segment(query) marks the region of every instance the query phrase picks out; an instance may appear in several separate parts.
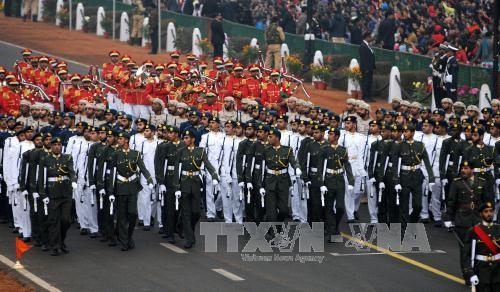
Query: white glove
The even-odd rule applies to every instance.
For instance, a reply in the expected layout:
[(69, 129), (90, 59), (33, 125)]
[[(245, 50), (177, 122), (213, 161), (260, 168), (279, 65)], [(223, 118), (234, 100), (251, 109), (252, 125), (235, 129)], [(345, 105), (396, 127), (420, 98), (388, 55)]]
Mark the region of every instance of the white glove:
[(429, 189), (432, 189), (435, 185), (435, 183), (429, 183)]
[(35, 200), (40, 197), (38, 193), (33, 193), (32, 196), (34, 200)]
[(250, 183), (247, 183), (247, 188), (251, 190), (253, 189), (253, 187), (252, 183), (248, 182)]
[(104, 189), (102, 189), (99, 191), (99, 195), (105, 195), (106, 193)]
[(77, 189), (78, 186), (76, 182), (72, 182), (71, 187), (72, 185), (73, 190)]
[(495, 179), (497, 180), (495, 181), (497, 186), (500, 185), (500, 178), (497, 178), (499, 179)]
[(181, 196), (181, 191), (176, 191), (174, 194), (177, 199), (179, 199)]
[(88, 188), (91, 190), (95, 190), (96, 188), (96, 186), (94, 185), (92, 185)]
[(244, 188), (245, 184), (244, 182), (241, 182), (237, 185), (241, 188)]
[(308, 187), (312, 184), (310, 183), (312, 182), (308, 181), (304, 183), (306, 184), (305, 185)]
[(219, 181), (215, 179), (212, 180), (213, 186), (217, 186), (219, 183)]
[(15, 189), (13, 190), (17, 190), (21, 187), (20, 186), (17, 182), (16, 184), (14, 184), (13, 188)]
[(296, 168), (295, 171), (295, 173), (297, 176), (301, 176), (302, 172), (300, 169), (301, 168)]
[(149, 185), (148, 183), (148, 187), (151, 191), (152, 190), (154, 189), (154, 185), (150, 183)]
[(475, 286), (478, 285), (479, 281), (478, 277), (476, 276), (478, 275), (473, 275), (470, 279), (470, 281), (471, 285)]
[(7, 185), (7, 192), (11, 192), (14, 191), (14, 185)]
[(445, 83), (452, 83), (453, 79), (453, 77), (450, 73), (450, 75), (446, 75), (445, 78)]
[(46, 205), (49, 204), (49, 200), (50, 201), (48, 197), (47, 197), (43, 199), (43, 203)]
[(444, 225), (446, 228), (451, 228), (452, 226), (452, 222), (450, 221), (446, 221), (445, 220)]
[(322, 193), (327, 193), (328, 192), (328, 188), (326, 186), (322, 186), (321, 185), (320, 190)]
[(260, 188), (259, 193), (260, 191), (260, 195), (265, 196), (266, 192), (264, 188)]
[(448, 183), (448, 179), (442, 179), (441, 182), (443, 186), (447, 185)]
[(369, 181), (371, 184), (375, 184), (376, 183), (376, 179), (374, 177), (369, 180)]
[(402, 186), (399, 184), (397, 184), (394, 189), (395, 189), (396, 193), (397, 192), (402, 190)]
[(28, 191), (26, 190), (25, 189), (22, 193), (23, 197), (24, 196), (28, 195)]
[(354, 188), (354, 186), (352, 185), (348, 185), (347, 188), (348, 191), (352, 191)]
[(166, 186), (162, 184), (162, 185), (159, 186), (159, 192), (162, 193), (166, 192)]
[(108, 199), (109, 199), (110, 203), (111, 202), (115, 200), (115, 196), (114, 195), (110, 195)]
[(379, 185), (379, 189), (385, 189), (385, 183), (384, 182), (380, 182)]

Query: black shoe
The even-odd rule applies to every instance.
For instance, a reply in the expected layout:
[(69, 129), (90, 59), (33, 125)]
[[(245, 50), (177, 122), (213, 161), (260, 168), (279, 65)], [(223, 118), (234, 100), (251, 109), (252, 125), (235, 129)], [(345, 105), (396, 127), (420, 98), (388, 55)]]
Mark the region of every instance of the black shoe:
[(53, 249), (50, 254), (52, 256), (59, 256), (60, 254), (60, 250), (58, 249)]
[(359, 216), (358, 212), (356, 211), (355, 210), (353, 214), (355, 219), (358, 220), (360, 219)]
[(150, 222), (150, 226), (153, 227), (154, 227), (155, 223), (155, 219), (152, 217), (151, 216)]
[(160, 234), (164, 234), (165, 232), (165, 228), (164, 227), (160, 227), (158, 233)]
[(217, 220), (214, 218), (207, 218), (207, 222), (214, 222)]
[(144, 224), (143, 220), (139, 220), (138, 225), (138, 226), (142, 226), (140, 227), (144, 226)]
[(185, 249), (188, 249), (192, 248), (193, 244), (192, 246), (192, 243), (185, 243), (184, 246)]
[(217, 218), (218, 216), (220, 219), (224, 219), (223, 211), (216, 211)]
[(13, 228), (15, 229), (11, 232), (14, 234), (18, 234), (19, 232), (19, 228)]
[(168, 236), (164, 238), (166, 239), (168, 243), (173, 244), (175, 244), (176, 240), (175, 242), (175, 237), (173, 236)]
[(112, 247), (117, 246), (117, 244), (116, 240), (111, 240), (108, 244), (108, 246)]
[(41, 250), (45, 252), (45, 251), (49, 251), (50, 250), (48, 246), (46, 245), (42, 245), (42, 246)]
[(122, 246), (121, 249), (121, 251), (128, 251), (129, 250), (128, 246)]
[(31, 242), (31, 238), (30, 237), (27, 237), (22, 239), (25, 243), (27, 243)]
[(435, 222), (434, 225), (434, 226), (438, 228), (442, 227), (442, 222), (443, 221), (439, 220)]
[(88, 229), (84, 228), (83, 227), (80, 231), (80, 235), (84, 236), (89, 234), (89, 233)]
[(128, 247), (130, 250), (135, 248), (135, 242), (132, 240), (130, 240), (128, 244)]
[(144, 226), (143, 229), (143, 231), (150, 231), (151, 229), (151, 227), (149, 226)]
[(61, 251), (66, 254), (68, 254), (70, 251), (68, 247), (64, 244), (63, 244), (61, 248)]
[(97, 232), (93, 232), (91, 233), (90, 234), (90, 238), (95, 238), (99, 237), (99, 233)]

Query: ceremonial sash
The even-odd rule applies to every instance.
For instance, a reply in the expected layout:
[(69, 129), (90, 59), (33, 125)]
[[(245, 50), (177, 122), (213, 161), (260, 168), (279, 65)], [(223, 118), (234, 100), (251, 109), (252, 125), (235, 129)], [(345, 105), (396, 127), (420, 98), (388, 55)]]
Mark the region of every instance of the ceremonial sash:
[(477, 225), (473, 227), (473, 229), (474, 233), (478, 236), (481, 241), (483, 241), (488, 248), (492, 253), (494, 255), (495, 255), (499, 252), (498, 249), (498, 248), (492, 240), (485, 232), (482, 228), (479, 227), (479, 225)]

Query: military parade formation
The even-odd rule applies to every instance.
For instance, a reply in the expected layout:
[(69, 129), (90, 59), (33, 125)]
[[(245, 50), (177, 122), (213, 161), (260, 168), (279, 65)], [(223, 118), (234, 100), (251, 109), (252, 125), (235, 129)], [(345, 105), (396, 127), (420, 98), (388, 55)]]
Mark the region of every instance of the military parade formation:
[[(466, 282), (477, 286), (478, 291), (497, 291), (500, 284), (500, 230), (498, 226), (500, 202), (500, 100), (492, 100), (491, 107), (483, 108), (458, 102), (443, 89), (437, 109), (432, 110), (417, 103), (394, 98), (390, 109), (380, 108), (372, 113), (370, 105), (360, 100), (347, 99), (345, 112), (337, 113), (293, 96), (301, 84), (281, 71), (264, 68), (263, 63), (244, 66), (236, 61), (215, 58), (211, 66), (191, 54), (181, 57), (179, 52), (171, 52), (169, 62), (156, 64), (148, 60), (139, 65), (130, 57), (113, 50), (109, 52), (110, 62), (89, 68), (89, 75), (70, 74), (66, 62), (45, 56), (34, 56), (32, 50), (24, 49), (20, 60), (10, 70), (0, 66), (0, 144), (2, 180), (0, 200), (0, 222), (5, 223), (26, 242), (30, 242), (55, 256), (70, 252), (65, 240), (72, 222), (78, 223), (80, 233), (125, 251), (135, 248), (133, 234), (137, 224), (148, 232), (157, 224), (159, 233), (172, 245), (181, 239), (186, 250), (196, 244), (195, 227), (200, 220), (241, 224), (245, 222), (324, 222), (326, 239), (331, 243), (342, 241), (339, 226), (345, 215), (347, 222), (392, 223), (423, 223), (445, 228), (456, 236), (461, 252), (461, 266)], [(359, 210), (362, 201), (368, 204), (368, 218), (360, 218)], [(271, 229), (265, 238), (274, 238)]]

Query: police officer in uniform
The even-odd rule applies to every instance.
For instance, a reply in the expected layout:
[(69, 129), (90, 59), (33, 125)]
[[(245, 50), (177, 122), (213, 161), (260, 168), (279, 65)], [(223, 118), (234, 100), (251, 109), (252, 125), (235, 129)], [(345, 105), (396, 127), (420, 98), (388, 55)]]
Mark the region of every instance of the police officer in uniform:
[(500, 225), (494, 224), (493, 220), (494, 204), (490, 202), (485, 202), (478, 209), (481, 218), (481, 222), (468, 230), (465, 238), (462, 258), (465, 264), (463, 271), (466, 282), (476, 286), (476, 291), (499, 291), (500, 289)]
[(59, 136), (52, 139), (52, 153), (44, 157), (40, 162), (40, 168), (38, 182), (39, 195), (43, 203), (48, 210), (48, 221), (49, 243), (52, 250), (51, 255), (58, 256), (61, 252), (68, 253), (69, 250), (65, 243), (66, 235), (71, 223), (72, 191), (77, 188), (76, 175), (73, 166), (73, 160), (70, 154), (62, 154), (62, 140)]
[(130, 149), (129, 145), (130, 135), (122, 132), (118, 134), (118, 144), (121, 149), (114, 152), (110, 160), (110, 164), (112, 169), (113, 184), (108, 185), (107, 193), (110, 194), (109, 200), (113, 202), (116, 198), (117, 219), (118, 239), (122, 246), (121, 250), (126, 251), (135, 247), (135, 244), (132, 238), (137, 218), (137, 204), (138, 194), (142, 187), (140, 183), (139, 171), (146, 179), (149, 189), (152, 190), (154, 186), (153, 181), (149, 172), (145, 166), (141, 156), (140, 152)]
[(202, 147), (196, 147), (195, 142), (196, 136), (194, 132), (189, 129), (184, 132), (183, 140), (186, 146), (180, 149), (176, 157), (175, 163), (176, 171), (176, 175), (180, 176), (179, 181), (174, 180), (174, 185), (176, 188), (175, 197), (182, 200), (182, 211), (183, 229), (185, 237), (185, 241), (184, 248), (188, 249), (192, 247), (195, 242), (194, 230), (197, 223), (200, 218), (201, 212), (201, 194), (200, 189), (202, 185), (201, 175), (202, 165), (204, 165), (206, 171), (210, 173), (213, 185), (217, 186), (219, 182), (219, 178), (216, 171), (210, 162), (205, 151)]

